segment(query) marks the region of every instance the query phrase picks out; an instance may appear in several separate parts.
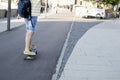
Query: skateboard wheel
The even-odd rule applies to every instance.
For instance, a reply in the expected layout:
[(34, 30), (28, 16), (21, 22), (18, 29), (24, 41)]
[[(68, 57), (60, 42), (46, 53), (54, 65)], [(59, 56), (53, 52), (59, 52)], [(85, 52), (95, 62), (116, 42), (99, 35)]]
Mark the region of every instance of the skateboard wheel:
[(26, 55), (24, 59), (25, 60), (31, 60), (35, 59), (35, 56), (27, 55)]

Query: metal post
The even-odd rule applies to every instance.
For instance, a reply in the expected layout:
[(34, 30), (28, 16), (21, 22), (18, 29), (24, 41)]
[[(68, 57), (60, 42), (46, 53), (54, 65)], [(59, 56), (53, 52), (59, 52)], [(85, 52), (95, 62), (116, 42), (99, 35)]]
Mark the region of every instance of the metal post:
[(58, 13), (59, 1), (60, 0), (57, 0), (56, 11), (56, 15)]
[(47, 0), (45, 0), (45, 19), (47, 15)]
[(7, 18), (7, 31), (10, 31), (10, 22), (11, 10), (11, 0), (8, 0), (8, 5)]
[(48, 0), (45, 0), (45, 17), (47, 17), (47, 10), (48, 4)]

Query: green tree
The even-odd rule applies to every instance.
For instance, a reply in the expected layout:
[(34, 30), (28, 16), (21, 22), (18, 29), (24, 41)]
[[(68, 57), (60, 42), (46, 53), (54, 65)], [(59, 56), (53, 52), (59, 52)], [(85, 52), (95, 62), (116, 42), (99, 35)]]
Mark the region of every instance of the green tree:
[(112, 5), (114, 9), (114, 6), (119, 4), (120, 0), (101, 0), (101, 2), (105, 5)]

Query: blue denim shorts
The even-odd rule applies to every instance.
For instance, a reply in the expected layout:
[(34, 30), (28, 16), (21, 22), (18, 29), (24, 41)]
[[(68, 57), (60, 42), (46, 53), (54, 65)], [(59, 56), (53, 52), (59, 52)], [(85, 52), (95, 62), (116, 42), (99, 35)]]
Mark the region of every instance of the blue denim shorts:
[[(27, 19), (25, 19), (26, 30), (28, 31), (35, 32), (37, 25), (37, 16), (32, 16), (31, 20)], [(32, 22), (32, 23), (31, 24), (31, 22)]]

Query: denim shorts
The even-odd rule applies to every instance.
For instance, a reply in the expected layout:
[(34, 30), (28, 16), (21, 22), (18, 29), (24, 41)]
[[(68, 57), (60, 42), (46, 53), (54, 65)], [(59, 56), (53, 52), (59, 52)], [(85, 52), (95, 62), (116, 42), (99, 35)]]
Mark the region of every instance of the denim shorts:
[(31, 20), (27, 19), (25, 19), (26, 30), (28, 31), (35, 32), (37, 25), (37, 16), (32, 16)]

